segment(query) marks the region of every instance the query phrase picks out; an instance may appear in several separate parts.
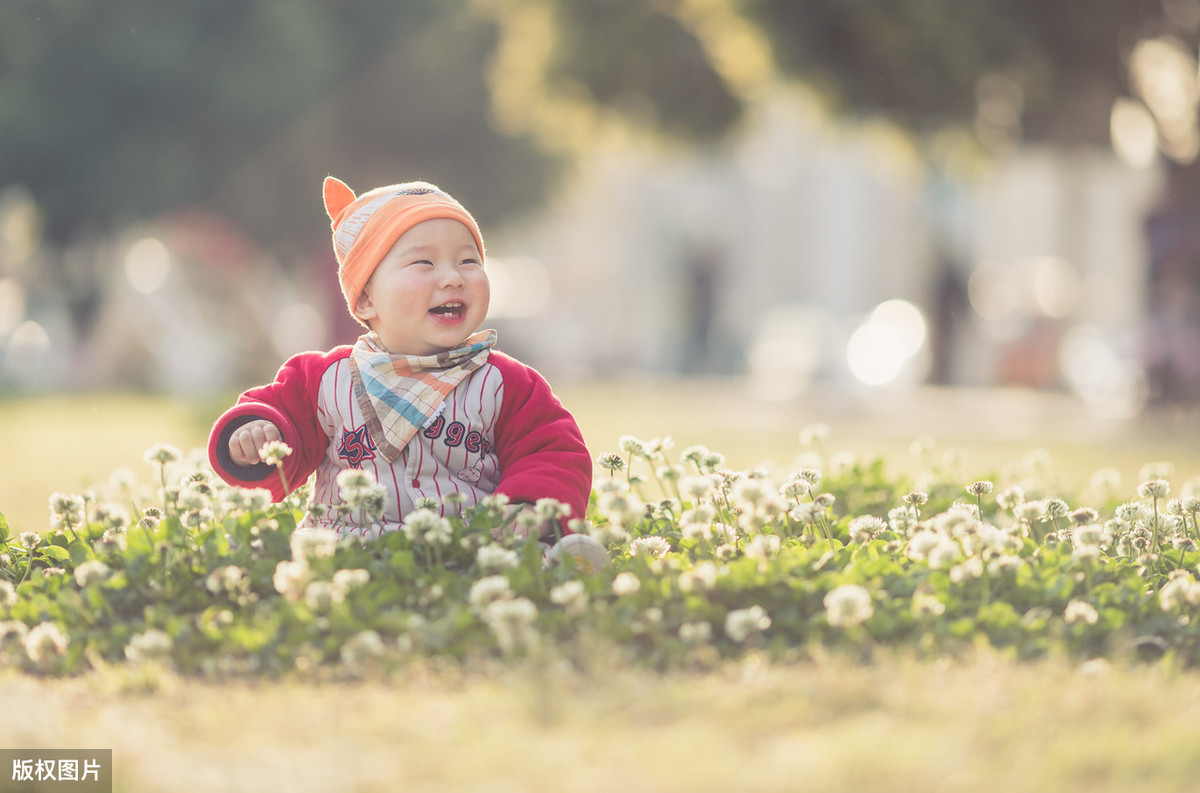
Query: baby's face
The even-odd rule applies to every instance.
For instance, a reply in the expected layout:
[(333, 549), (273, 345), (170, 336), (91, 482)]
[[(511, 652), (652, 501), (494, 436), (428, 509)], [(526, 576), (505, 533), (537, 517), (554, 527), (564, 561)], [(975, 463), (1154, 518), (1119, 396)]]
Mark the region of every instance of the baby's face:
[(356, 305), (356, 312), (377, 334), (388, 352), (399, 354), (426, 355), (453, 349), (481, 326), (487, 314), (490, 297), (490, 284), (484, 269), (482, 256), (471, 233), (463, 223), (446, 217), (421, 222), (403, 234), (384, 257), (368, 281)]

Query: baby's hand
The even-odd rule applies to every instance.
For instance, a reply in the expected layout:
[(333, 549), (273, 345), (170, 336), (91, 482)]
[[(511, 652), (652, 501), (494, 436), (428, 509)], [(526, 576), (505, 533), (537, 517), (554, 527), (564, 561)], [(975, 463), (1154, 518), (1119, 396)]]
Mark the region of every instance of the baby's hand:
[(265, 420), (256, 420), (243, 425), (233, 432), (229, 442), (229, 453), (234, 463), (240, 466), (248, 466), (262, 462), (259, 452), (268, 441), (282, 441), (282, 437), (277, 427), (272, 422)]

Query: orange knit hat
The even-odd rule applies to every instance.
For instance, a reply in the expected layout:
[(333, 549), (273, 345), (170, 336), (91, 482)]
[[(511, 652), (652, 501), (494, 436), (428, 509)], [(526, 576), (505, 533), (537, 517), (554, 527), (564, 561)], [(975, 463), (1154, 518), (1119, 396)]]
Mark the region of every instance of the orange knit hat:
[(479, 250), (480, 256), (484, 256), (484, 245), (477, 222), (460, 203), (434, 185), (423, 182), (410, 182), (376, 188), (357, 197), (346, 184), (331, 176), (324, 179), (323, 192), (325, 208), (331, 220), (334, 251), (339, 265), (338, 278), (350, 312), (360, 322), (366, 323), (357, 316), (355, 307), (362, 290), (375, 269), (400, 236), (419, 223), (429, 219), (446, 218), (460, 221), (471, 231)]

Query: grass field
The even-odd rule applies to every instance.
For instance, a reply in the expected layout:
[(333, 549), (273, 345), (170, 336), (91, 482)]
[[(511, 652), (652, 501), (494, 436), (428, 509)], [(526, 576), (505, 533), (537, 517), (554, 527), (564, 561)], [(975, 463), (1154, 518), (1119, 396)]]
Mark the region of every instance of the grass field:
[[(775, 668), (752, 658), (710, 673), (658, 676), (598, 652), (583, 670), (536, 662), (467, 671), (423, 665), (388, 681), (306, 683), (265, 681), (218, 684), (180, 678), (159, 669), (104, 668), (78, 679), (50, 680), (0, 671), (0, 747), (113, 748), (116, 791), (821, 791), (1200, 791), (1200, 676), (1168, 665), (1079, 664), (1056, 658), (1023, 664), (984, 648), (966, 658), (924, 663), (887, 655), (869, 666), (828, 659)], [(1200, 472), (1189, 424), (1175, 420), (1104, 421), (1089, 417), (1070, 401), (1006, 392), (934, 392), (870, 402), (815, 395), (792, 404), (756, 400), (735, 383), (655, 382), (561, 387), (560, 396), (576, 412), (593, 453), (614, 449), (619, 435), (672, 436), (680, 448), (699, 442), (726, 454), (731, 467), (789, 463), (801, 450), (796, 433), (812, 421), (830, 425), (829, 450), (884, 457), (893, 471), (920, 468), (908, 447), (920, 435), (965, 452), (964, 482), (979, 478), (1036, 448), (1047, 448), (1068, 494), (1100, 466), (1118, 467), (1130, 492), (1144, 463), (1170, 460), (1177, 483)], [(127, 395), (81, 395), (0, 403), (0, 441), (6, 451), (0, 506), (18, 529), (44, 527), (49, 492), (83, 489), (124, 465), (149, 478), (141, 453), (154, 442), (199, 447), (219, 404), (181, 403)]]
[[(999, 391), (936, 391), (863, 397), (819, 393), (789, 402), (763, 401), (739, 382), (659, 380), (560, 385), (559, 396), (576, 415), (592, 453), (616, 450), (618, 438), (625, 433), (647, 438), (671, 435), (679, 449), (698, 443), (725, 454), (732, 469), (789, 464), (804, 450), (797, 441), (799, 430), (815, 421), (831, 427), (828, 450), (886, 459), (889, 470), (899, 473), (915, 472), (924, 464), (909, 453), (913, 441), (924, 436), (936, 441), (935, 454), (951, 449), (961, 453), (964, 481), (979, 479), (1039, 448), (1048, 450), (1065, 489), (1078, 491), (1100, 467), (1116, 467), (1129, 487), (1145, 463), (1171, 461), (1178, 481), (1200, 474), (1200, 424), (1176, 418), (1108, 420), (1093, 417), (1066, 397)], [(46, 526), (48, 496), (55, 491), (79, 492), (101, 481), (122, 465), (145, 477), (149, 472), (141, 454), (154, 443), (170, 443), (186, 451), (205, 446), (209, 426), (225, 405), (222, 399), (175, 401), (140, 395), (102, 393), (0, 401), (0, 449), (5, 453), (0, 479), (0, 508), (15, 528), (41, 530)]]

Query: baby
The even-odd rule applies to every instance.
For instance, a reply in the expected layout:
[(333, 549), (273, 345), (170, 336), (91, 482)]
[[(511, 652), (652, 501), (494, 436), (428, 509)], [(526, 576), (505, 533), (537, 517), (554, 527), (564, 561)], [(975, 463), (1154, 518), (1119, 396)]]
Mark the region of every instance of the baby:
[[(432, 184), (413, 182), (377, 188), (357, 197), (347, 185), (329, 176), (324, 183), (324, 202), (331, 221), (340, 284), (350, 313), (369, 330), (353, 344), (324, 352), (302, 352), (284, 363), (273, 383), (248, 390), (214, 425), (209, 442), (209, 460), (222, 478), (233, 485), (270, 488), (277, 501), (287, 494), (274, 468), (261, 461), (260, 452), (267, 441), (281, 440), (294, 450), (283, 462), (284, 479), (294, 487), (316, 472), (312, 501), (337, 506), (341, 501), (336, 476), (349, 468), (369, 472), (386, 492), (383, 521), (365, 526), (341, 519), (307, 517), (304, 523), (362, 537), (397, 528), (419, 499), (455, 495), (456, 509), (472, 506), (491, 493), (506, 495), (513, 509), (532, 512), (534, 502), (547, 497), (563, 503), (571, 513), (556, 526), (547, 520), (535, 529), (549, 544), (564, 533), (550, 554), (570, 553), (594, 569), (608, 564), (607, 552), (593, 538), (570, 532), (568, 519), (584, 517), (591, 486), (591, 459), (577, 424), (538, 372), (495, 349), (496, 331), (478, 330), (487, 316), (490, 293), (483, 240), (476, 221), (460, 203)], [(533, 521), (519, 520), (510, 523), (518, 533), (528, 532)]]

